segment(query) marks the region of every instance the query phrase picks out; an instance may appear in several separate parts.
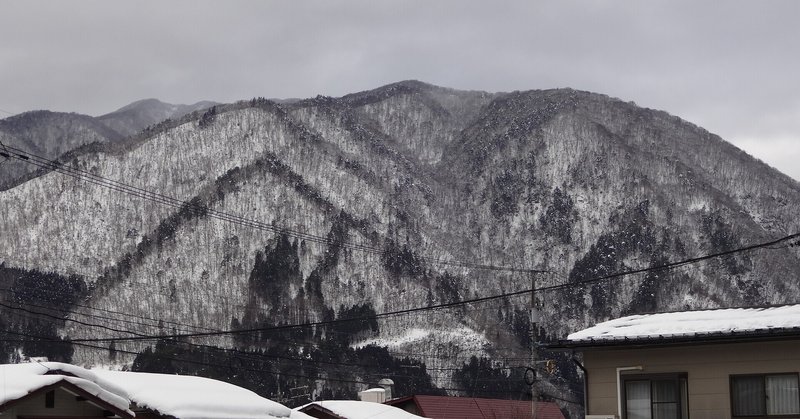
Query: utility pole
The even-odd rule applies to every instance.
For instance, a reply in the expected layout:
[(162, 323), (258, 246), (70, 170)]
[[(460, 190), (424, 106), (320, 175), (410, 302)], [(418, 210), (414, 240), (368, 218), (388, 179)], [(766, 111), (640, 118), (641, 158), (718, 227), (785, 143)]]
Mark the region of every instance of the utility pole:
[(539, 313), (536, 301), (536, 276), (537, 272), (531, 270), (530, 274), (531, 278), (531, 296), (530, 319), (530, 331), (531, 353), (531, 367), (534, 373), (533, 380), (531, 380), (531, 385), (532, 403), (531, 407), (532, 411), (532, 418), (536, 419), (537, 396), (536, 389), (536, 384), (537, 374), (536, 369), (538, 354), (538, 333)]

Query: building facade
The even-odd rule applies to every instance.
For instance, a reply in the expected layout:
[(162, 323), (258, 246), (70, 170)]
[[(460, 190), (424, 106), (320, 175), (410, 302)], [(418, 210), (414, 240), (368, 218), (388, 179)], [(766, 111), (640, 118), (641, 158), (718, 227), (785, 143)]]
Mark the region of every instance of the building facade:
[(631, 316), (607, 322), (574, 334), (550, 348), (573, 351), (585, 370), (586, 415), (632, 419), (688, 419), (800, 417), (800, 305), (772, 307), (698, 311)]

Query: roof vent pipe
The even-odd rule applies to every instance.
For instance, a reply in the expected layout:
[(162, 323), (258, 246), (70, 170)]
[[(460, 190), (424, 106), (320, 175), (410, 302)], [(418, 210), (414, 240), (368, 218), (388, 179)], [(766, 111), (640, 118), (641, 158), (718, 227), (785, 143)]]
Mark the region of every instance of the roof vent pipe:
[(378, 385), (385, 390), (385, 398), (387, 401), (393, 399), (392, 392), (394, 384), (393, 380), (386, 378), (379, 380)]

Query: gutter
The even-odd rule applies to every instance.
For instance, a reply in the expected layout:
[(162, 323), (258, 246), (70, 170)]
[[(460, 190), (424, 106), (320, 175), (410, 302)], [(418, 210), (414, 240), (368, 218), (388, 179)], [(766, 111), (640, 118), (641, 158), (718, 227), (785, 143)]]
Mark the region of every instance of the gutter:
[(589, 372), (582, 363), (573, 357), (572, 360), (582, 371), (584, 376), (584, 399), (585, 415), (588, 415), (589, 411)]
[(636, 337), (631, 338), (627, 337), (602, 339), (566, 340), (561, 340), (543, 346), (551, 350), (562, 350), (575, 349), (584, 350), (619, 347), (623, 348), (656, 346), (660, 347), (671, 346), (694, 346), (702, 344), (743, 343), (788, 340), (800, 339), (800, 328), (787, 328), (785, 329), (770, 329), (766, 331), (731, 332), (725, 333), (720, 332), (679, 335), (667, 335)]

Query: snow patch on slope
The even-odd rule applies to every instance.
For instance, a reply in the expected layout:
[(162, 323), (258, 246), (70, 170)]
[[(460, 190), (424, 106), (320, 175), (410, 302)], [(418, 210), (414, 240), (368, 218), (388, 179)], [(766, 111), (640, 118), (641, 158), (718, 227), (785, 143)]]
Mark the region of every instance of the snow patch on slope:
[(442, 340), (452, 342), (458, 342), (458, 346), (467, 351), (482, 352), (490, 343), (485, 336), (467, 327), (463, 327), (447, 331), (416, 328), (407, 329), (404, 333), (399, 335), (383, 336), (364, 340), (353, 344), (353, 348), (360, 348), (371, 345), (386, 347), (394, 349), (409, 345), (421, 343), (427, 340)]

